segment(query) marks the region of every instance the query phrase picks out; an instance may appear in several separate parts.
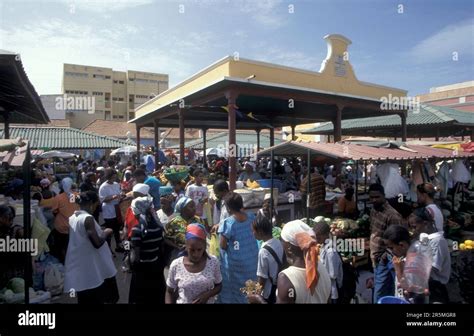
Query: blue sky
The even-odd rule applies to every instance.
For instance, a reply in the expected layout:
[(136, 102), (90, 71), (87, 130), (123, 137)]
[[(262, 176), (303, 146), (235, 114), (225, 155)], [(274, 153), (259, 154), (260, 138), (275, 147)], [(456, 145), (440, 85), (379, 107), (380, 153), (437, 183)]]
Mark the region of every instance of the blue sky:
[[(332, 33), (343, 34), (353, 42), (349, 49), (351, 63), (359, 80), (406, 89), (410, 95), (428, 92), (429, 88), (474, 79), (474, 0), (289, 0), (54, 0), (44, 1), (0, 0), (0, 48), (20, 53), (26, 70), (39, 94), (61, 93), (62, 63), (75, 63), (111, 67), (117, 70), (138, 70), (170, 74), (170, 86), (174, 85), (222, 57), (238, 52), (240, 57), (264, 61), (317, 71), (326, 55), (327, 48), (323, 36)], [(293, 5), (294, 13), (289, 13), (289, 5)], [(457, 53), (458, 59), (453, 61), (453, 53)]]

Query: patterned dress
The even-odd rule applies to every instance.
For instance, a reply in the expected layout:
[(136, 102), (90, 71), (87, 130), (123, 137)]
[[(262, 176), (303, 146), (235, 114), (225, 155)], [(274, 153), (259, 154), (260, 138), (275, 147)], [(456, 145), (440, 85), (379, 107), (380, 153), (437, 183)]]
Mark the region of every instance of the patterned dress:
[(247, 213), (247, 219), (243, 222), (238, 222), (234, 216), (229, 217), (222, 222), (217, 232), (227, 238), (227, 250), (220, 249), (222, 282), (223, 287), (219, 297), (219, 303), (239, 303), (246, 304), (248, 301), (245, 294), (241, 293), (240, 289), (244, 287), (247, 280), (256, 280), (257, 276), (258, 252), (257, 242), (252, 232), (251, 226), (255, 217), (253, 214)]

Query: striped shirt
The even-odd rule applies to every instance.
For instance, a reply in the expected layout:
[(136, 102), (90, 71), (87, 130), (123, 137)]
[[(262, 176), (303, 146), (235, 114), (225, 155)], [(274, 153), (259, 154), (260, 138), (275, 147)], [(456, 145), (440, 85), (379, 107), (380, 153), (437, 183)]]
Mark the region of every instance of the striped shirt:
[(370, 216), (370, 227), (371, 231), (370, 242), (370, 252), (371, 258), (373, 262), (377, 263), (385, 251), (386, 247), (383, 241), (382, 237), (385, 230), (391, 225), (401, 225), (403, 224), (401, 215), (387, 202), (384, 203), (382, 211), (378, 211), (374, 208), (371, 209)]
[(132, 228), (131, 243), (131, 248), (140, 247), (140, 253), (139, 258), (142, 263), (158, 261), (163, 240), (163, 229), (153, 217), (140, 215), (139, 224)]
[[(324, 178), (318, 173), (314, 173), (311, 175), (310, 190), (310, 201), (309, 208), (313, 209), (321, 207), (325, 204), (326, 190), (326, 186)], [(300, 191), (303, 195), (307, 195), (307, 188), (308, 180), (306, 176), (301, 183), (300, 187)]]

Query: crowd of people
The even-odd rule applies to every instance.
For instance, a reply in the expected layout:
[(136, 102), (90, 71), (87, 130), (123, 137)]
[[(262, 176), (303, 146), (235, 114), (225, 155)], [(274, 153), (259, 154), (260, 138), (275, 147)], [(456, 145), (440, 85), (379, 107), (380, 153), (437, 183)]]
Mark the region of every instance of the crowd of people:
[[(242, 196), (229, 190), (228, 184), (223, 178), (212, 181), (212, 196), (204, 181), (210, 182), (211, 173), (225, 178), (226, 162), (212, 162), (209, 168), (190, 167), (190, 177), (185, 181), (164, 184), (159, 178), (163, 170), (151, 171), (144, 165), (136, 166), (130, 162), (124, 165), (110, 159), (97, 162), (81, 161), (74, 176), (57, 179), (47, 166), (36, 166), (33, 172), (33, 198), (39, 202), (51, 231), (48, 240), (50, 253), (65, 265), (64, 292), (76, 291), (78, 303), (113, 303), (119, 301), (114, 258), (122, 257), (122, 271), (131, 273), (128, 303), (348, 303), (352, 300), (346, 293), (351, 284), (345, 279), (344, 264), (332, 241), (328, 222), (318, 222), (312, 228), (299, 219), (280, 224), (267, 198), (257, 213), (245, 211)], [(432, 183), (418, 184), (417, 191), (419, 208), (408, 217), (403, 217), (386, 199), (384, 187), (376, 182), (369, 187), (370, 211), (370, 256), (374, 272), (373, 282), (374, 302), (385, 296), (408, 296), (404, 272), (404, 258), (410, 245), (422, 233), (429, 234), (433, 261), (428, 291), (431, 302), (449, 302), (446, 286), (450, 278), (451, 264), (447, 242), (443, 235), (444, 218), (433, 200), (436, 190)], [(358, 212), (354, 198), (353, 173), (348, 165), (341, 175), (331, 166), (311, 173), (309, 205), (314, 216), (324, 212), (326, 186), (344, 188), (345, 195), (338, 200), (338, 211), (346, 217), (357, 218)], [(273, 167), (277, 176), (284, 176), (288, 189), (300, 189), (303, 195), (307, 194), (308, 175), (301, 160), (271, 162), (264, 160), (257, 163), (247, 161), (242, 163), (241, 181), (265, 178)], [(0, 206), (0, 234), (19, 237), (23, 232), (11, 224), (15, 209)], [(261, 294), (249, 293), (242, 290), (251, 279), (261, 287)], [(273, 227), (283, 224), (280, 239), (273, 237)]]

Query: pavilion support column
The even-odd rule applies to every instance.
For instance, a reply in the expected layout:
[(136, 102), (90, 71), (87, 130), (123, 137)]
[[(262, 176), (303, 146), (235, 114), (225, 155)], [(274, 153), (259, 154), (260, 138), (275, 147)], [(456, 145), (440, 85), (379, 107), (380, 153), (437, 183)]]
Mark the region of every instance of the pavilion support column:
[(337, 105), (336, 116), (334, 120), (333, 119), (334, 131), (334, 143), (338, 142), (342, 140), (342, 125), (341, 127), (342, 119), (342, 111), (344, 108), (344, 106), (342, 105)]
[(331, 143), (331, 135), (327, 135), (327, 143)]
[(178, 112), (179, 120), (179, 143), (180, 155), (179, 164), (184, 166), (185, 162), (185, 138), (184, 117), (184, 110), (180, 108)]
[(401, 132), (402, 142), (406, 142), (407, 140), (407, 122), (406, 124), (407, 115), (405, 111), (404, 113), (400, 115), (401, 119)]
[(296, 140), (295, 131), (296, 125), (291, 125), (291, 140), (294, 141)]
[(470, 137), (471, 141), (474, 141), (474, 128), (472, 128), (470, 129), (471, 133)]
[(141, 161), (140, 160), (140, 132), (141, 128), (137, 123), (136, 128), (136, 137), (137, 155), (137, 166), (139, 166)]
[(234, 91), (227, 91), (226, 94), (228, 112), (229, 146), (228, 150), (229, 170), (229, 186), (231, 191), (236, 189), (237, 172), (236, 169), (237, 166), (236, 161), (236, 154), (237, 150), (236, 137), (236, 113), (235, 109), (238, 93)]
[(160, 120), (156, 119), (154, 121), (154, 137), (155, 157), (155, 170), (159, 169), (158, 168), (160, 155), (159, 156), (160, 147), (159, 143), (160, 139), (159, 125), (159, 121)]
[(461, 138), (463, 142), (465, 140), (465, 136), (463, 134)]
[(273, 147), (274, 145), (274, 127), (271, 127), (269, 131), (270, 131), (270, 147)]
[(436, 128), (436, 130), (435, 141), (439, 141), (439, 137), (440, 131), (439, 133), (439, 128)]
[(257, 152), (260, 151), (260, 135), (261, 131), (260, 129), (256, 129), (257, 137)]
[(4, 119), (4, 139), (10, 139), (10, 121), (9, 123), (10, 118), (10, 114), (9, 112), (5, 112), (3, 115)]
[(203, 146), (203, 164), (204, 168), (207, 168), (207, 157), (206, 153), (207, 147), (207, 128), (202, 128)]

